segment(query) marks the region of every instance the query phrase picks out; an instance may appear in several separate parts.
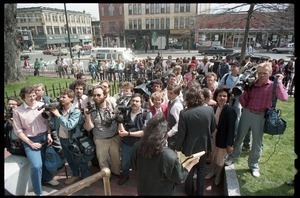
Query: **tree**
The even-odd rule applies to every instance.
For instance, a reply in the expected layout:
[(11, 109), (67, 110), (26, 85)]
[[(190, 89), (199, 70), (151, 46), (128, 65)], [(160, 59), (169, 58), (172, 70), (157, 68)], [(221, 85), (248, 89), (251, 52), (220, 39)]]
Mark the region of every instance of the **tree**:
[(24, 80), (20, 70), (20, 51), (21, 47), (19, 43), (18, 34), (16, 27), (17, 27), (17, 21), (16, 17), (17, 13), (17, 5), (15, 4), (5, 4), (4, 7), (4, 61), (4, 82), (5, 84), (14, 82)]

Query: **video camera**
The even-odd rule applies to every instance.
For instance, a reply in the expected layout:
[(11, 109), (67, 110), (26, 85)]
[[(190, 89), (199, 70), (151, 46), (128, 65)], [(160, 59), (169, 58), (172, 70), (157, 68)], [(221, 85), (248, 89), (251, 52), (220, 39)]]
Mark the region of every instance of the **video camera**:
[(244, 90), (249, 90), (252, 86), (257, 78), (256, 75), (257, 70), (258, 66), (255, 66), (247, 70), (245, 70), (243, 74), (240, 78), (241, 83), (238, 83), (232, 90), (232, 94), (237, 95), (235, 96), (240, 96)]
[(42, 117), (46, 119), (48, 119), (52, 117), (52, 112), (49, 111), (56, 108), (57, 109), (61, 108), (60, 107), (60, 103), (58, 102), (52, 102), (50, 103), (46, 103), (37, 109), (39, 111), (45, 108), (45, 109), (42, 113)]
[(13, 118), (13, 109), (10, 107), (9, 106), (6, 110), (4, 120), (11, 120), (9, 119)]

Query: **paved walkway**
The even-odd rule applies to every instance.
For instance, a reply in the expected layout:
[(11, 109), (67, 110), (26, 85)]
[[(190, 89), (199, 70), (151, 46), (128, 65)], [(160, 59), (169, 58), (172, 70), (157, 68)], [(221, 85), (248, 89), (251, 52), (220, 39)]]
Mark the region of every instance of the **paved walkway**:
[[(136, 172), (132, 171), (130, 174), (130, 180), (122, 186), (117, 185), (118, 179), (116, 176), (112, 175), (110, 179), (111, 193), (114, 196), (137, 196), (136, 185), (137, 187), (137, 180)], [(81, 190), (73, 194), (73, 196), (100, 196), (104, 195), (104, 190), (102, 180), (99, 180), (91, 185), (90, 187)], [(214, 178), (205, 181), (205, 189), (204, 196), (224, 196), (224, 184), (222, 181), (218, 186), (214, 185)], [(63, 168), (57, 172), (55, 177), (60, 183), (57, 187), (47, 186), (43, 186), (44, 193), (45, 195), (50, 194), (56, 191), (65, 187), (64, 182), (66, 179), (65, 169)], [(176, 185), (175, 192), (175, 196), (186, 196), (184, 189), (184, 184)], [(90, 165), (91, 174), (97, 173), (100, 169)], [(10, 155), (5, 148), (4, 155), (5, 158)], [(72, 173), (67, 165), (67, 172), (69, 176)], [(207, 165), (207, 173), (210, 171), (211, 167), (210, 165)], [(34, 195), (31, 191), (27, 195)]]

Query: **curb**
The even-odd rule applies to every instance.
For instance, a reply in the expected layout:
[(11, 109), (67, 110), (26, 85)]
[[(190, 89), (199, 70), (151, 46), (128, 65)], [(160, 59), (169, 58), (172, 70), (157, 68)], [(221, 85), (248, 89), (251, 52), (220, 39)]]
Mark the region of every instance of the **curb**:
[(224, 190), (224, 195), (227, 196), (241, 196), (240, 191), (240, 189), (238, 179), (235, 171), (235, 167), (234, 164), (229, 165), (231, 166), (225, 166), (225, 173)]

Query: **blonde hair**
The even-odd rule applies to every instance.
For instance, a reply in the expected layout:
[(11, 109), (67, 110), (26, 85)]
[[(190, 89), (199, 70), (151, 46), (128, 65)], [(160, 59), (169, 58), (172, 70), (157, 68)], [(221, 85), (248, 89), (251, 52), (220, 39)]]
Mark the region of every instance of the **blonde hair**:
[(183, 68), (179, 65), (175, 65), (175, 67), (173, 69), (173, 73), (178, 74), (180, 74), (182, 69)]
[(164, 93), (159, 91), (154, 92), (151, 96), (151, 100), (154, 101), (155, 98), (160, 98), (163, 102), (164, 100)]

